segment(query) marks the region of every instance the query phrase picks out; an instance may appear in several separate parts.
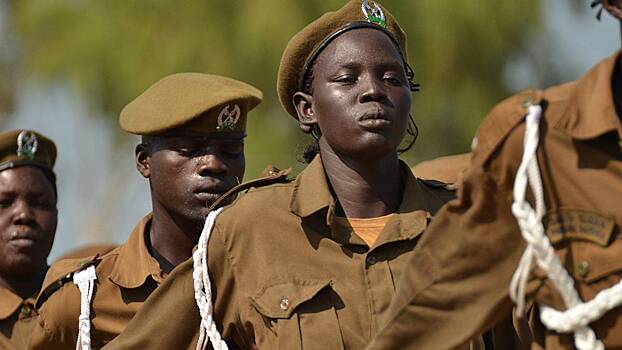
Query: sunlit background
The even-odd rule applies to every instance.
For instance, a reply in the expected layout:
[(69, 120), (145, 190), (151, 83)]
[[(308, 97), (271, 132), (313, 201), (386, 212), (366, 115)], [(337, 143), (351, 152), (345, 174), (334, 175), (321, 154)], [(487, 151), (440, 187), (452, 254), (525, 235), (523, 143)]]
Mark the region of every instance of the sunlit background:
[[(323, 12), (338, 8), (346, 2), (341, 0), (234, 0), (230, 1), (40, 0), (0, 0), (0, 129), (31, 128), (50, 136), (58, 145), (59, 153), (56, 169), (58, 175), (60, 222), (51, 260), (73, 248), (95, 242), (123, 242), (139, 219), (150, 210), (148, 183), (134, 169), (133, 150), (137, 138), (124, 133), (117, 125), (118, 113), (124, 105), (160, 78), (173, 72), (194, 71), (226, 75), (252, 83), (265, 92), (265, 103), (250, 116), (247, 143), (247, 179), (257, 176), (268, 163), (298, 171), (303, 167), (297, 160), (301, 146), (309, 141), (298, 129), (296, 124), (282, 109), (276, 100), (275, 81), (280, 55), (290, 37)], [(618, 23), (606, 16), (599, 23), (587, 0), (457, 1), (421, 0), (388, 0), (382, 2), (398, 19), (408, 35), (409, 56), (423, 90), (415, 95), (413, 113), (421, 131), (416, 147), (402, 157), (410, 164), (443, 155), (467, 151), (478, 124), (494, 104), (510, 94), (531, 87), (540, 88), (577, 78), (602, 58), (612, 55), (620, 46)]]

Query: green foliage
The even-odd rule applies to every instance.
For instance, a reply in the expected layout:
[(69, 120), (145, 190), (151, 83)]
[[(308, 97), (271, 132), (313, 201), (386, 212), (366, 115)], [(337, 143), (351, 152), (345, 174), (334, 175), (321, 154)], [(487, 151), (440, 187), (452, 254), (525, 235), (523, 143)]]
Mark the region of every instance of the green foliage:
[[(340, 7), (345, 1), (329, 0), (292, 1), (288, 0), (178, 1), (168, 0), (138, 1), (134, 0), (32, 0), (11, 2), (14, 29), (18, 36), (25, 66), (35, 79), (46, 80), (69, 79), (75, 81), (93, 108), (115, 119), (122, 106), (164, 75), (185, 70), (222, 74), (253, 83), (265, 92), (266, 102), (250, 117), (248, 146), (249, 176), (256, 174), (269, 162), (283, 167), (294, 166), (297, 148), (308, 140), (298, 129), (296, 123), (278, 105), (275, 89), (276, 74), (282, 51), (290, 37), (323, 12)], [(519, 54), (527, 38), (539, 22), (539, 0), (494, 2), (487, 1), (387, 0), (382, 2), (398, 19), (407, 32), (411, 63), (423, 88), (415, 97), (413, 112), (422, 133), (418, 143), (405, 157), (411, 161), (449, 153), (466, 151), (479, 122), (494, 103), (510, 93), (503, 85), (502, 74), (506, 62)]]

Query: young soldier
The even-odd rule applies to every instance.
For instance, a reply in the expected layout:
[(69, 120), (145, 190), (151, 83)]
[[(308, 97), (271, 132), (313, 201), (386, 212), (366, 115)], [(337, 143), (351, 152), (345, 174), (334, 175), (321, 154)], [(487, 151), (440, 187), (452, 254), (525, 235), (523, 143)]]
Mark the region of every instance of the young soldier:
[[(290, 40), (282, 59), (278, 79), (278, 93), (283, 106), (305, 132), (314, 134), (319, 141), (304, 154), (311, 163), (294, 181), (252, 189), (221, 213), (215, 221), (207, 246), (208, 282), (203, 299), (201, 286), (207, 278), (205, 267), (192, 261), (181, 264), (161, 288), (157, 290), (124, 333), (107, 346), (111, 349), (201, 349), (209, 339), (215, 349), (232, 348), (253, 349), (362, 349), (381, 325), (408, 256), (423, 233), (430, 218), (454, 194), (441, 186), (416, 179), (399, 157), (398, 151), (406, 133), (414, 128), (410, 120), (412, 74), (407, 63), (405, 35), (392, 15), (373, 1), (352, 0), (339, 10), (322, 15)], [(209, 299), (214, 298), (212, 323)], [(206, 248), (200, 243), (197, 252)]]
[[(458, 200), (452, 202), (441, 211), (420, 243), (401, 282), (401, 287), (388, 313), (388, 322), (368, 349), (453, 349), (508, 314), (514, 298), (519, 318), (528, 312), (529, 326), (524, 332), (518, 331), (526, 347), (533, 349), (622, 349), (622, 283), (622, 240), (620, 236), (622, 224), (622, 66), (619, 52), (597, 65), (578, 81), (539, 91), (526, 92), (510, 98), (494, 108), (480, 128), (470, 170), (465, 174)], [(602, 0), (602, 6), (618, 20), (622, 20), (622, 2), (611, 0)]]
[(31, 330), (35, 323), (34, 300), (39, 291), (48, 268), (47, 261), (54, 239), (57, 222), (57, 201), (55, 176), (52, 169), (56, 158), (56, 148), (53, 142), (39, 133), (27, 130), (17, 130), (0, 133), (0, 349), (26, 349)]
[(244, 142), (247, 113), (261, 102), (262, 93), (250, 85), (225, 77), (194, 73), (184, 73), (168, 76), (156, 83), (124, 108), (120, 116), (120, 125), (127, 132), (141, 136), (142, 140), (135, 150), (137, 171), (149, 180), (153, 211), (139, 222), (125, 244), (100, 257), (83, 260), (66, 260), (52, 266), (36, 305), (40, 313), (39, 322), (32, 335), (31, 349), (74, 349), (78, 341), (78, 348), (100, 348), (121, 332), (143, 303), (176, 265), (190, 257), (199, 237), (209, 207), (218, 197), (237, 184), (243, 176), (245, 167)]

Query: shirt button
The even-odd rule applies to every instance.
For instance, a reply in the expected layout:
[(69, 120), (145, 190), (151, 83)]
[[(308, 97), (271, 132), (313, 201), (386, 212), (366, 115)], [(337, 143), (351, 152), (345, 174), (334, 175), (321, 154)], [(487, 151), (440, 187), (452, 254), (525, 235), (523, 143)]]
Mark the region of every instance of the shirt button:
[(21, 307), (20, 314), (20, 318), (26, 318), (30, 316), (32, 311), (32, 307), (29, 305), (24, 305)]
[(371, 255), (369, 255), (366, 259), (368, 265), (375, 265), (377, 262), (377, 260), (375, 256)]
[(582, 261), (578, 264), (577, 269), (579, 276), (584, 277), (589, 273), (589, 263), (586, 261)]
[(283, 310), (287, 310), (289, 307), (289, 303), (290, 305), (289, 299), (287, 297), (283, 297), (280, 302), (279, 305), (279, 307)]

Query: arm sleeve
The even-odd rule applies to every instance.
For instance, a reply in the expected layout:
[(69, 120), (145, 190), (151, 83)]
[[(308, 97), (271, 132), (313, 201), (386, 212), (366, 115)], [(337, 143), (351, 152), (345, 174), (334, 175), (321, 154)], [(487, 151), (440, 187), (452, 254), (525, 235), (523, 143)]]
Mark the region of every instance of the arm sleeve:
[[(110, 343), (106, 345), (103, 349), (195, 349), (198, 340), (200, 321), (200, 314), (195, 302), (192, 273), (193, 269), (193, 260), (189, 259), (175, 268), (162, 285), (158, 287), (146, 301), (124, 331)], [(233, 343), (237, 341), (234, 336), (234, 324), (231, 307), (235, 307), (233, 300), (230, 296), (233, 292), (233, 278), (229, 258), (221, 239), (217, 225), (213, 233), (208, 246), (208, 257), (209, 273), (212, 286), (212, 296), (214, 303), (214, 312), (217, 325), (227, 343)]]
[(398, 292), (391, 305), (386, 324), (367, 349), (453, 349), (463, 345), (509, 313), (512, 305), (508, 295), (510, 281), (525, 246), (516, 222), (511, 213), (512, 192), (499, 186), (493, 177), (479, 166), (474, 166), (465, 174), (458, 199), (451, 202), (439, 212), (414, 250), (408, 266), (398, 286)]

